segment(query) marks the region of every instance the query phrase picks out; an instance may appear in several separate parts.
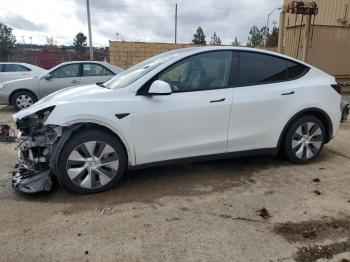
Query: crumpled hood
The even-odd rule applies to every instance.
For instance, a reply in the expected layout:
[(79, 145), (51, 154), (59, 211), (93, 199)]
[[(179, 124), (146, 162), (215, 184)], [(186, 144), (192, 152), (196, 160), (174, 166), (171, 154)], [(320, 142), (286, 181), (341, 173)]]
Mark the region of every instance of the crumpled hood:
[(43, 98), (30, 107), (26, 109), (20, 111), (13, 115), (13, 119), (21, 119), (25, 117), (33, 114), (43, 109), (61, 104), (68, 103), (75, 103), (86, 100), (91, 100), (100, 99), (101, 95), (105, 97), (106, 93), (112, 92), (112, 90), (101, 87), (94, 84), (95, 85), (79, 86), (75, 86), (62, 89), (47, 96)]

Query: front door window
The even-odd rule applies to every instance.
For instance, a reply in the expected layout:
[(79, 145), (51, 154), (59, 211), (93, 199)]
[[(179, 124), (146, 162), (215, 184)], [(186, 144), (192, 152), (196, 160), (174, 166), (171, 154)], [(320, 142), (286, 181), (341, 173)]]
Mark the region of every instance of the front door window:
[(197, 91), (217, 89), (227, 88), (229, 85), (229, 80), (231, 64), (232, 54), (230, 51), (220, 51), (218, 52), (211, 52), (193, 56), (176, 63), (160, 74), (158, 79), (169, 83), (174, 93), (179, 92)]

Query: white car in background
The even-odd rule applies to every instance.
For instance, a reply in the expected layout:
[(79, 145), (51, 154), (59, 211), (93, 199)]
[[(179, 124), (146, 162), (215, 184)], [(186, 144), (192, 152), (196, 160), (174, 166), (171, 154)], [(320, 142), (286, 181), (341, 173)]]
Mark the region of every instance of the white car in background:
[(26, 63), (6, 62), (0, 62), (0, 83), (12, 80), (20, 79), (29, 77), (33, 77), (38, 76), (44, 74), (47, 70), (44, 69), (37, 66)]
[(35, 103), (38, 100), (61, 89), (73, 86), (100, 83), (106, 82), (122, 71), (124, 71), (118, 67), (105, 62), (91, 61), (75, 61), (60, 64), (39, 76), (10, 81), (0, 84), (0, 105), (13, 105), (16, 110), (21, 110), (29, 107)]
[(335, 78), (312, 66), (292, 58), (272, 52), (239, 47), (195, 47), (167, 52), (144, 61), (123, 72), (104, 84), (69, 88), (48, 96), (29, 108), (14, 115), (17, 127), (21, 131), (19, 161), (13, 173), (12, 181), (14, 186), (25, 192), (49, 191), (51, 186), (50, 177), (54, 175), (67, 188), (80, 193), (94, 193), (109, 189), (117, 183), (128, 168), (177, 162), (262, 154), (275, 155), (282, 151), (291, 162), (302, 164), (312, 161), (320, 154), (324, 145), (332, 139), (340, 124), (341, 116), (340, 104), (341, 99)]

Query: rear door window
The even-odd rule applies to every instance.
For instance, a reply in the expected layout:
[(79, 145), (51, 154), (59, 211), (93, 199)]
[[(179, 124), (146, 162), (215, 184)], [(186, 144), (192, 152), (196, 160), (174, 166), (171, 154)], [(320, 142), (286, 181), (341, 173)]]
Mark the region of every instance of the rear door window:
[(297, 62), (272, 55), (253, 52), (240, 52), (239, 57), (239, 69), (236, 69), (239, 71), (238, 76), (234, 78), (238, 86), (244, 86), (264, 84), (270, 83), (281, 82), (298, 78), (303, 76), (310, 68), (307, 66)]
[(285, 59), (279, 58), (274, 56), (250, 52), (241, 52), (240, 55), (239, 82), (238, 80), (240, 86), (251, 85), (256, 85), (277, 82), (286, 81), (288, 77), (287, 63)]
[(101, 65), (92, 63), (84, 63), (83, 65), (83, 69), (82, 76), (100, 76), (113, 75), (115, 74), (105, 67)]
[(28, 69), (28, 68), (21, 65), (15, 64), (7, 64), (3, 65), (4, 67), (3, 72), (17, 72), (30, 71), (30, 69)]

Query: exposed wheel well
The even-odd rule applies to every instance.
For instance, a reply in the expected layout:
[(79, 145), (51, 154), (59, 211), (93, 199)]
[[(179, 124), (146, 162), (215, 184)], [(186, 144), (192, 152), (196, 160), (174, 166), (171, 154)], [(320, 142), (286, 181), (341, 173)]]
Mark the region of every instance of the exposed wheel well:
[(9, 105), (12, 105), (12, 101), (13, 95), (22, 91), (28, 92), (32, 94), (36, 100), (38, 100), (37, 95), (36, 97), (35, 93), (30, 90), (26, 89), (19, 89), (14, 91), (10, 94), (9, 98), (9, 102), (8, 100)]
[(331, 140), (333, 132), (333, 127), (332, 122), (330, 118), (327, 113), (320, 109), (316, 108), (310, 108), (301, 111), (294, 115), (288, 122), (284, 128), (280, 136), (278, 143), (278, 149), (280, 149), (280, 146), (283, 140), (284, 139), (288, 129), (293, 122), (297, 119), (303, 116), (307, 115), (311, 115), (318, 118), (323, 124), (325, 127), (326, 132), (325, 143), (327, 143)]
[(82, 130), (91, 129), (95, 129), (103, 131), (109, 134), (119, 140), (119, 141), (123, 147), (124, 150), (127, 158), (127, 164), (129, 159), (127, 147), (126, 146), (120, 137), (114, 132), (110, 129), (104, 126), (94, 123), (85, 123), (75, 130), (72, 134), (73, 135)]

